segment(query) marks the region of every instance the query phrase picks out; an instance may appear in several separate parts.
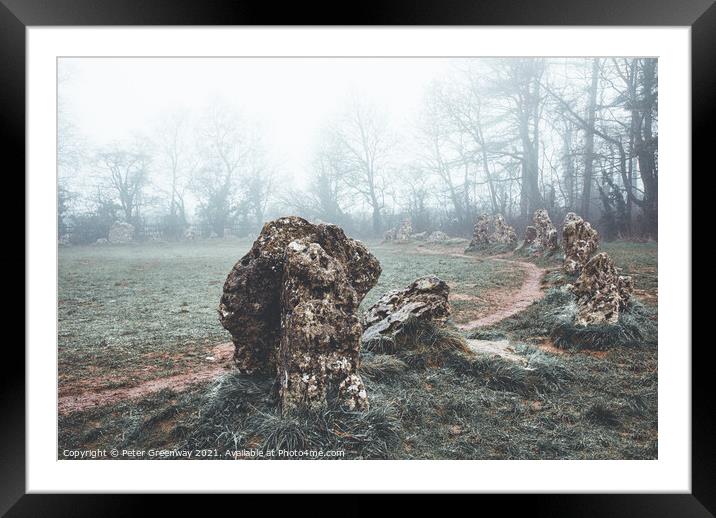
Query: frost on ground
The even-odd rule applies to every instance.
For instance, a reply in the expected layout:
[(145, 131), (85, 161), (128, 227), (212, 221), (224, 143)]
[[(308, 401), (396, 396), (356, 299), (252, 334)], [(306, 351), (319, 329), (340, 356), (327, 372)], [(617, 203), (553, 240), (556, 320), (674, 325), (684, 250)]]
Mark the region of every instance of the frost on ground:
[[(98, 405), (75, 407), (59, 416), (59, 448), (176, 447), (180, 446), (269, 448), (283, 444), (344, 449), (351, 458), (655, 458), (657, 454), (657, 356), (654, 344), (631, 342), (597, 351), (556, 349), (550, 338), (550, 321), (518, 317), (542, 307), (536, 304), (508, 319), (460, 335), (454, 327), (443, 331), (419, 330), (419, 346), (393, 355), (363, 352), (360, 370), (372, 404), (367, 413), (346, 414), (333, 410), (280, 417), (269, 399), (270, 382), (222, 374), (231, 354), (211, 348), (230, 339), (218, 323), (216, 305), (227, 270), (251, 246), (248, 240), (216, 241), (177, 244), (66, 248), (60, 250), (59, 350), (60, 360), (60, 397), (75, 397), (86, 389), (111, 398)], [(420, 275), (435, 274), (450, 284), (451, 322), (472, 320), (476, 312), (484, 316), (500, 308), (500, 301), (524, 285), (525, 272), (506, 261), (452, 256), (465, 247), (431, 244), (434, 254), (411, 245), (370, 246), (385, 271), (362, 305), (366, 309), (388, 290), (403, 287)], [(638, 313), (639, 318), (656, 318), (656, 246), (652, 244), (606, 243), (602, 247), (634, 282), (636, 295), (649, 310)], [(167, 378), (183, 372), (210, 373), (208, 378), (166, 385)], [(558, 284), (560, 264), (555, 261), (546, 277)], [(149, 382), (152, 392), (137, 394), (137, 387)]]

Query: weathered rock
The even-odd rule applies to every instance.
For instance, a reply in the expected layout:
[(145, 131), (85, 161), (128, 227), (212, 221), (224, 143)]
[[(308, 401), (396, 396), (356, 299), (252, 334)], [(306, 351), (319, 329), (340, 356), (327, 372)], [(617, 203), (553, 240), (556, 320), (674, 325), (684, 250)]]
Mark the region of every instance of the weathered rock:
[(349, 410), (366, 410), (368, 406), (367, 394), (358, 373), (362, 326), (355, 312), (361, 298), (352, 286), (346, 266), (331, 256), (317, 243), (311, 242), (310, 237), (290, 242), (286, 248), (281, 299), (281, 334), (278, 357), (279, 395), (283, 412), (294, 407), (317, 408), (325, 406), (331, 397), (336, 397), (341, 405)]
[(108, 234), (108, 242), (114, 244), (122, 244), (131, 243), (134, 239), (135, 227), (129, 223), (116, 221), (112, 225)]
[(584, 266), (579, 277), (570, 288), (577, 298), (577, 312), (574, 323), (579, 326), (610, 324), (616, 324), (619, 318), (620, 311), (625, 308), (633, 292), (632, 277), (620, 276), (612, 260), (606, 253), (602, 252), (592, 257)]
[(439, 231), (434, 231), (427, 237), (427, 241), (432, 243), (439, 242), (448, 241), (449, 237), (445, 232)]
[(430, 321), (439, 325), (444, 324), (450, 315), (450, 307), (448, 302), (449, 288), (446, 282), (435, 276), (431, 275), (418, 278), (405, 288), (388, 292), (369, 308), (364, 318), (365, 329), (362, 338), (363, 343), (370, 347), (385, 340), (396, 342), (405, 331), (405, 325), (408, 320), (415, 319), (425, 321)]
[(488, 239), (491, 243), (512, 245), (516, 243), (517, 239), (516, 233), (513, 227), (507, 224), (504, 218), (501, 214), (498, 214), (493, 217), (493, 231)]
[(412, 225), (410, 220), (406, 218), (396, 230), (395, 239), (397, 241), (406, 241), (410, 240), (410, 237), (412, 233)]
[(384, 241), (392, 241), (396, 239), (397, 230), (396, 228), (392, 228), (387, 230), (384, 232)]
[(231, 333), (235, 348), (234, 360), (239, 370), (246, 373), (260, 372), (273, 373), (276, 368), (276, 358), (281, 332), (281, 296), (284, 264), (288, 243), (303, 239), (320, 245), (327, 255), (339, 262), (345, 270), (345, 274), (360, 301), (376, 283), (381, 271), (378, 261), (361, 242), (346, 237), (342, 229), (333, 225), (314, 225), (301, 218), (292, 216), (282, 218), (266, 223), (250, 251), (235, 264), (225, 282), (219, 310), (221, 324)]
[(531, 246), (534, 242), (537, 236), (537, 230), (535, 227), (530, 225), (526, 227), (525, 232), (525, 237), (524, 242), (525, 246)]
[(599, 247), (599, 237), (598, 233), (590, 224), (574, 213), (571, 212), (566, 215), (563, 226), (562, 237), (562, 244), (564, 251), (564, 261), (563, 268), (566, 273), (571, 274), (578, 274), (584, 266)]
[(187, 240), (193, 240), (197, 238), (198, 237), (198, 233), (197, 233), (195, 228), (190, 226), (184, 230), (183, 234), (183, 238)]
[(489, 245), (490, 228), (491, 220), (490, 216), (486, 214), (481, 214), (477, 219), (474, 226), (473, 237), (470, 243), (469, 248), (477, 249)]
[(516, 234), (513, 228), (507, 224), (503, 216), (499, 214), (493, 216), (485, 214), (483, 214), (478, 217), (474, 227), (473, 237), (466, 251), (475, 251), (500, 245), (515, 246), (517, 239)]
[(418, 233), (414, 233), (409, 237), (413, 240), (424, 241), (428, 237), (428, 233), (426, 232), (420, 232)]
[(548, 212), (544, 209), (540, 209), (534, 212), (533, 221), (533, 225), (536, 231), (535, 237), (530, 246), (530, 251), (535, 254), (544, 255), (548, 255), (554, 253), (558, 248), (558, 233), (549, 216)]

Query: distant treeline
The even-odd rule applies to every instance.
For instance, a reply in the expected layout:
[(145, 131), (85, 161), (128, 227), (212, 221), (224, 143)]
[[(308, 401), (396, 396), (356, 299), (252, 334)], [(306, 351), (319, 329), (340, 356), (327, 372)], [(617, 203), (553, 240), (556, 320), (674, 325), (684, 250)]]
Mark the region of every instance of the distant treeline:
[(162, 120), (152, 135), (98, 149), (87, 146), (68, 114), (59, 113), (58, 160), (60, 172), (58, 234), (74, 243), (88, 243), (104, 237), (115, 220), (135, 224), (138, 238), (181, 239), (189, 233), (200, 236), (255, 235), (265, 220), (288, 213), (340, 225), (357, 237), (376, 237), (409, 217), (415, 232), (441, 230), (453, 236), (470, 236), (475, 219), (480, 213), (501, 214), (521, 232), (536, 209), (546, 208), (557, 225), (570, 210), (590, 221), (606, 240), (621, 238), (658, 238), (658, 69), (656, 58), (487, 58), (468, 60), (449, 77), (436, 80), (425, 93), (424, 104), (407, 131), (398, 132), (388, 124), (384, 109), (362, 99), (352, 100), (334, 120), (327, 120), (308, 175), (308, 184), (299, 190), (282, 167), (276, 165), (262, 142), (260, 131), (230, 106), (215, 104), (196, 117), (179, 111)]

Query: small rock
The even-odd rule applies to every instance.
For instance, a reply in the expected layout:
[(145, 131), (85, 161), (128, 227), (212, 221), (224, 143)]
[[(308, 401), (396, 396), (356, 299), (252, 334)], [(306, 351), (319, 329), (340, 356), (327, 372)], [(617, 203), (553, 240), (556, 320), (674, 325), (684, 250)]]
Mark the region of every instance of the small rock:
[(446, 282), (435, 276), (431, 275), (419, 278), (414, 281), (406, 288), (389, 292), (381, 297), (366, 313), (364, 320), (365, 329), (362, 338), (363, 343), (369, 347), (385, 339), (396, 341), (404, 332), (406, 322), (413, 319), (432, 322), (438, 325), (445, 324), (450, 314), (450, 307), (448, 302), (449, 288)]
[(427, 237), (427, 241), (431, 243), (441, 242), (446, 241), (450, 238), (449, 237), (445, 232), (439, 231), (434, 231)]
[(134, 239), (135, 227), (129, 223), (116, 221), (112, 225), (108, 234), (108, 241), (113, 244), (124, 244), (131, 243)]

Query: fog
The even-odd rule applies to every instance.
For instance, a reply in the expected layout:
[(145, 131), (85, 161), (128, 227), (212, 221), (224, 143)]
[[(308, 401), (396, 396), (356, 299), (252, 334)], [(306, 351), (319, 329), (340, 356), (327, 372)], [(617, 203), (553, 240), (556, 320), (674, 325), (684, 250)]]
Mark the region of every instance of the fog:
[(204, 235), (254, 235), (266, 219), (290, 213), (339, 224), (357, 236), (375, 237), (407, 218), (416, 231), (444, 230), (452, 235), (469, 235), (477, 214), (501, 213), (520, 230), (527, 224), (534, 210), (545, 207), (556, 221), (572, 210), (591, 220), (609, 238), (636, 236), (656, 237), (658, 149), (657, 61), (633, 58), (147, 58), (63, 58), (58, 61), (58, 159), (60, 235), (78, 243), (96, 240), (114, 220), (126, 220), (155, 238), (179, 238), (189, 227)]
[(250, 120), (258, 125), (274, 161), (301, 184), (305, 184), (312, 152), (318, 144), (320, 128), (344, 108), (345, 104), (355, 98), (368, 99), (382, 109), (390, 118), (390, 124), (398, 130), (406, 126), (419, 110), (426, 89), (433, 79), (445, 77), (453, 61), (442, 59), (385, 59), (217, 58), (64, 58), (59, 61), (60, 74), (68, 79), (60, 84), (60, 94), (66, 105), (66, 114), (95, 147), (130, 138), (137, 134), (149, 136), (159, 120), (167, 113), (185, 110), (196, 115), (217, 100), (235, 107)]

